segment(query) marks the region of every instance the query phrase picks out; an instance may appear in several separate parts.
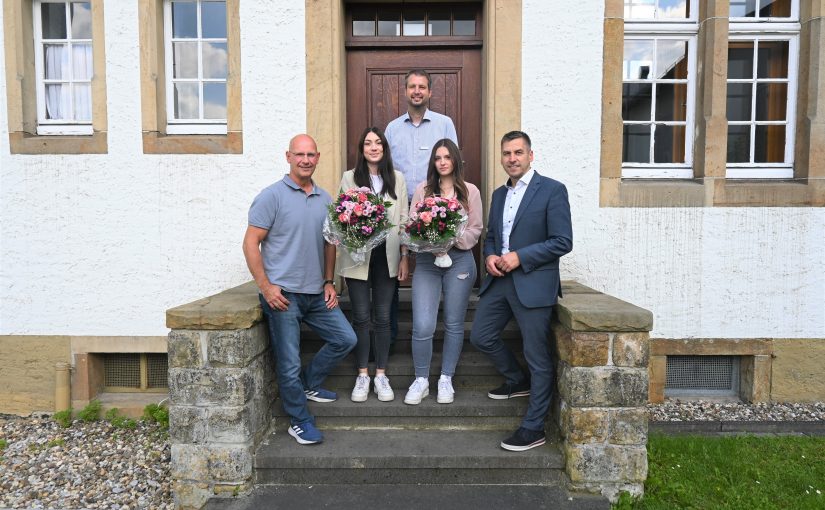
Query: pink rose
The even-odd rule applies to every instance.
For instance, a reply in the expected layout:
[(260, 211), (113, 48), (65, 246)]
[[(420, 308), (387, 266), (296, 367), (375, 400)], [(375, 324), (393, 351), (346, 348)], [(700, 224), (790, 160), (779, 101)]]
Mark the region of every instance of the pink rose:
[(345, 213), (341, 213), (340, 215), (339, 213), (338, 220), (342, 223), (348, 223), (350, 218), (349, 219), (349, 215)]
[(425, 212), (421, 212), (419, 216), (422, 221), (426, 224), (430, 224), (432, 220), (432, 214), (428, 211), (423, 211)]
[(359, 193), (358, 196), (358, 201), (361, 202), (366, 202), (367, 200), (367, 195), (364, 193)]
[(363, 206), (360, 204), (358, 204), (353, 207), (353, 214), (357, 216), (361, 216), (363, 213)]

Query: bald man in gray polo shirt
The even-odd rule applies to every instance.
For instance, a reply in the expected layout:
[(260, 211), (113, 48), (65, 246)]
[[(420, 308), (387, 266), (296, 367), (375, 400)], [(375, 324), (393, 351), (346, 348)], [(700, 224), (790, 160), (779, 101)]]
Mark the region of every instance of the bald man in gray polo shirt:
[[(270, 340), (275, 357), (280, 396), (285, 411), (290, 417), (291, 425), (287, 432), (300, 444), (316, 444), (322, 442), (323, 437), (307, 407), (307, 400), (330, 403), (338, 398), (334, 392), (321, 388), (321, 384), (334, 366), (353, 349), (357, 340), (350, 324), (340, 310), (334, 285), (335, 246), (325, 242), (322, 235), (322, 227), (331, 199), (328, 193), (314, 183), (312, 177), (320, 157), (315, 141), (309, 135), (301, 134), (291, 140), (286, 156), (291, 171), (284, 178), (261, 191), (249, 208), (248, 225), (242, 246), (248, 267), (260, 290), (259, 299), (269, 327)], [(300, 325), (302, 320), (324, 339), (325, 344), (302, 370), (300, 355)]]

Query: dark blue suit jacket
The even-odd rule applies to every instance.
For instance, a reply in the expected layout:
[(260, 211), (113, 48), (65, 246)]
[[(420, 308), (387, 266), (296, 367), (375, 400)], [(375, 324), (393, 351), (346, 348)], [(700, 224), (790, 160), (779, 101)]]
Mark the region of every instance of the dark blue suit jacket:
[[(526, 190), (514, 220), (509, 241), (509, 250), (517, 252), (521, 266), (511, 272), (517, 295), (522, 305), (529, 308), (553, 306), (561, 295), (559, 268), (559, 258), (572, 250), (573, 242), (571, 215), (566, 187), (562, 183), (535, 173)], [(502, 255), (503, 210), (507, 192), (506, 186), (501, 186), (494, 191), (489, 215), (487, 235), (484, 242), (483, 255), (485, 259), (491, 254)], [(480, 286), (479, 296), (486, 291), (495, 277), (488, 274)]]

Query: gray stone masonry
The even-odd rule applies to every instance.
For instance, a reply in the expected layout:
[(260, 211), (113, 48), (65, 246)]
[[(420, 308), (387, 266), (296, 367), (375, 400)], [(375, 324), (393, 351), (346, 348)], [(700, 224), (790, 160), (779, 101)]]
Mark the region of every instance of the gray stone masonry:
[[(178, 509), (202, 508), (210, 497), (245, 492), (253, 485), (254, 455), (270, 424), (274, 397), (271, 352), (254, 281), (167, 311), (170, 402), (170, 436), (172, 440), (172, 471), (175, 501)], [(566, 481), (570, 489), (604, 495), (614, 501), (622, 490), (641, 495), (647, 474), (647, 416), (645, 408), (648, 398), (649, 331), (652, 327), (652, 313), (573, 281), (563, 283), (565, 297), (558, 302), (551, 340), (558, 356), (558, 396), (552, 414), (558, 422)]]

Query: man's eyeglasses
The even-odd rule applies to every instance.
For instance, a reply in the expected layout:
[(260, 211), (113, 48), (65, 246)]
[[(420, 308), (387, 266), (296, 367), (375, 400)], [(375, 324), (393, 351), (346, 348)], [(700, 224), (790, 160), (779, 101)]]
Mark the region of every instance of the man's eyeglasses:
[(290, 151), (289, 152), (291, 155), (299, 160), (307, 159), (311, 160), (315, 159), (318, 155), (319, 154), (314, 152), (304, 153), (297, 153)]

